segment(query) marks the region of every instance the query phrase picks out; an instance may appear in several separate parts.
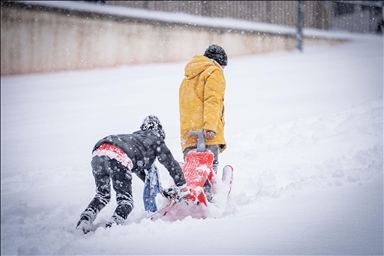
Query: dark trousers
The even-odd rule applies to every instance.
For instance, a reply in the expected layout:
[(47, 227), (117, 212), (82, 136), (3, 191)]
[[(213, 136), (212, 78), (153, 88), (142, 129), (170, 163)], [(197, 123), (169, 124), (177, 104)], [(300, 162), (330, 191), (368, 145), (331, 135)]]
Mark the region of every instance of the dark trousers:
[(113, 221), (119, 224), (123, 224), (132, 210), (134, 206), (132, 194), (132, 174), (130, 170), (124, 166), (118, 161), (105, 156), (95, 156), (92, 160), (91, 164), (96, 186), (96, 194), (86, 209), (82, 214), (89, 217), (92, 222), (95, 219), (100, 210), (104, 208), (109, 203), (111, 196), (111, 189), (110, 182), (112, 179), (112, 185), (116, 193), (117, 206), (112, 217)]

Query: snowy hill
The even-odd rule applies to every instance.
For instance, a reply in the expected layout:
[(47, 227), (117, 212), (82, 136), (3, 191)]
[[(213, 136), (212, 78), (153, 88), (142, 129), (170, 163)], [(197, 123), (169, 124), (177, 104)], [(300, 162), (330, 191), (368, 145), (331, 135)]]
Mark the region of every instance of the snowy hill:
[[(226, 210), (219, 216), (203, 219), (187, 218), (181, 221), (149, 220), (142, 203), (143, 184), (137, 177), (133, 181), (135, 207), (125, 224), (111, 229), (98, 228), (95, 232), (85, 235), (74, 229), (79, 216), (94, 195), (94, 184), (90, 166), (92, 148), (99, 139), (109, 134), (128, 133), (137, 130), (144, 117), (149, 114), (156, 114), (164, 125), (167, 135), (166, 141), (177, 159), (182, 159), (179, 143), (178, 102), (178, 88), (183, 76), (184, 63), (122, 67), (112, 69), (5, 77), (1, 77), (1, 255), (29, 255), (77, 254), (96, 255), (134, 254), (348, 254), (383, 255), (383, 38), (378, 36), (356, 36), (353, 42), (334, 46), (314, 46), (305, 48), (305, 52), (283, 52), (232, 59), (224, 72), (227, 80), (226, 102), (226, 137), (229, 147), (220, 157), (220, 165), (231, 164), (236, 168), (233, 188)], [(100, 212), (95, 224), (100, 225), (109, 219), (116, 205), (114, 197), (110, 204)], [(170, 177), (159, 163), (162, 185), (169, 185)]]

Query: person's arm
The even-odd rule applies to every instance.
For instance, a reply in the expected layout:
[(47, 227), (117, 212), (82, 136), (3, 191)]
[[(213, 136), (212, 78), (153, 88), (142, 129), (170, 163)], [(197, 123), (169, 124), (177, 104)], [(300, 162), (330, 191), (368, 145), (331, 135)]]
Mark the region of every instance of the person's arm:
[[(217, 132), (217, 128), (221, 118), (223, 101), (225, 90), (225, 80), (222, 71), (219, 69), (215, 69), (207, 78), (205, 85), (204, 92), (204, 112), (203, 129), (207, 131)], [(205, 131), (205, 138), (209, 139), (214, 137), (214, 134), (209, 134)]]
[(180, 188), (181, 191), (185, 191), (187, 190), (185, 178), (179, 163), (175, 160), (171, 152), (165, 144), (166, 143), (162, 143), (157, 149), (159, 149), (155, 151), (158, 153), (157, 157), (160, 163), (164, 165), (164, 166), (168, 171), (170, 175), (173, 179), (175, 183), (176, 186)]

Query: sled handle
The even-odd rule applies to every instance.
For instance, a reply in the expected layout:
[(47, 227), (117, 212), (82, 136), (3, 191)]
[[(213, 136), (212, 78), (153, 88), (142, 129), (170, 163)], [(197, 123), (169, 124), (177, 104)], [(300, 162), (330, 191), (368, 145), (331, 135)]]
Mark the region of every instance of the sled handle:
[(197, 148), (197, 152), (204, 152), (205, 150), (205, 141), (203, 133), (203, 131), (201, 128), (200, 130), (194, 131), (193, 130), (189, 131), (189, 134), (192, 135), (197, 135), (198, 137)]

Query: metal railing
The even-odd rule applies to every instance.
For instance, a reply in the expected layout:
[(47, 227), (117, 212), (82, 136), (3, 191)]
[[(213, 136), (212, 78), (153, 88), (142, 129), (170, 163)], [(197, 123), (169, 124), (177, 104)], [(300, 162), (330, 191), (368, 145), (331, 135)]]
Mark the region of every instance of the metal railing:
[(384, 15), (383, 10), (384, 1), (334, 1), (335, 8), (334, 14), (333, 25), (332, 29), (340, 31), (347, 31), (361, 33), (382, 33), (383, 19)]
[[(120, 6), (158, 11), (186, 13), (191, 15), (206, 16), (217, 18), (223, 18), (238, 19), (256, 22), (280, 25), (291, 27), (297, 27), (298, 17), (298, 1), (103, 1), (91, 0), (87, 2), (97, 2), (101, 4)], [(383, 23), (383, 6), (384, 1), (304, 1), (304, 28), (314, 28), (323, 30), (346, 31), (361, 33), (381, 33), (381, 27)]]

